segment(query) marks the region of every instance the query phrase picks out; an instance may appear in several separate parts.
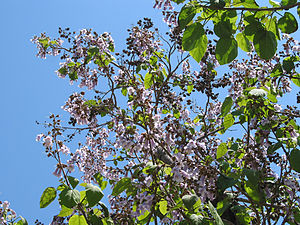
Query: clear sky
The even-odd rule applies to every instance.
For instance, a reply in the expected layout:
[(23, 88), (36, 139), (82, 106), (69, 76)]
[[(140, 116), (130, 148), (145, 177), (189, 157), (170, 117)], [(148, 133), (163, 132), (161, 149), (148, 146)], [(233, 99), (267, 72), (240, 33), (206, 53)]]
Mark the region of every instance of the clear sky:
[(33, 0), (9, 0), (1, 2), (0, 11), (0, 22), (1, 28), (0, 43), (1, 49), (0, 53), (1, 77), (1, 89), (3, 97), (1, 101), (0, 114), (0, 122), (1, 126), (0, 135), (1, 146), (0, 151), (0, 201), (7, 200), (11, 202), (11, 207), (28, 220), (29, 224), (33, 224), (36, 218), (48, 225), (54, 215), (59, 214), (59, 208), (57, 204), (52, 204), (45, 209), (39, 209), (39, 199), (44, 189), (49, 186), (58, 186), (57, 178), (52, 175), (54, 168), (54, 161), (47, 158), (41, 145), (35, 141), (36, 135), (42, 132), (43, 128), (35, 124), (35, 120), (43, 122), (50, 113), (61, 113), (61, 107), (67, 98), (74, 90), (74, 86), (69, 86), (68, 81), (59, 79), (54, 72), (58, 68), (59, 58), (48, 57), (46, 61), (35, 57), (36, 47), (29, 41), (33, 36), (46, 31), (52, 38), (57, 36), (58, 27), (70, 27), (73, 31), (78, 31), (83, 28), (92, 28), (99, 33), (110, 32), (115, 40), (116, 45), (119, 50), (124, 46), (127, 35), (126, 29), (144, 17), (152, 17), (156, 25), (162, 22), (160, 11), (152, 9), (153, 0), (56, 0), (49, 1)]
[(68, 81), (59, 79), (54, 72), (58, 67), (59, 57), (48, 57), (45, 61), (35, 57), (36, 47), (29, 41), (33, 36), (42, 32), (46, 32), (53, 37), (57, 36), (58, 27), (70, 27), (73, 31), (78, 31), (83, 28), (93, 28), (99, 33), (110, 32), (115, 40), (116, 45), (120, 47), (124, 46), (127, 35), (126, 29), (144, 17), (151, 17), (159, 24), (162, 20), (159, 11), (152, 8), (153, 0), (54, 0), (50, 1), (30, 0), (9, 0), (1, 1), (0, 12), (0, 19), (1, 31), (0, 40), (1, 90), (3, 97), (1, 101), (0, 112), (0, 141), (1, 145), (0, 152), (0, 201), (7, 200), (11, 202), (11, 207), (28, 220), (29, 224), (34, 224), (36, 217), (48, 225), (53, 215), (58, 214), (59, 209), (57, 204), (52, 204), (44, 209), (39, 209), (39, 199), (44, 189), (49, 186), (57, 186), (58, 182), (56, 177), (52, 175), (54, 168), (54, 161), (46, 157), (40, 144), (35, 142), (36, 135), (42, 132), (43, 128), (35, 124), (36, 120), (44, 122), (51, 113), (61, 113), (60, 107), (74, 90), (74, 86), (69, 86)]

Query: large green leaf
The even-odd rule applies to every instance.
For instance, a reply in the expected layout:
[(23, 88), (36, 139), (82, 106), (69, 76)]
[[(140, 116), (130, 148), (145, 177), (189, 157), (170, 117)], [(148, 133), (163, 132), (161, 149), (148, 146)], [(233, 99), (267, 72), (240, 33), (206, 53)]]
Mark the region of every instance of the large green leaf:
[(278, 26), (283, 33), (287, 33), (289, 34), (294, 32), (298, 30), (298, 23), (296, 19), (293, 15), (294, 14), (288, 13), (290, 12), (285, 12), (284, 16), (280, 18), (278, 22)]
[(144, 85), (145, 89), (148, 89), (152, 86), (153, 82), (152, 75), (153, 77), (152, 73), (148, 73), (150, 72), (146, 73), (144, 80)]
[(163, 214), (161, 215), (165, 215), (166, 214), (168, 210), (167, 209), (168, 202), (166, 200), (162, 200), (158, 203), (159, 207), (159, 211)]
[(114, 196), (116, 196), (120, 194), (125, 190), (131, 185), (131, 179), (129, 178), (122, 178), (121, 180), (117, 182), (117, 183), (113, 189), (112, 194)]
[(254, 40), (253, 40), (256, 52), (262, 59), (268, 60), (272, 58), (275, 54), (277, 49), (277, 42), (276, 37), (273, 32), (265, 30), (259, 30), (254, 36)]
[(221, 115), (223, 116), (227, 115), (230, 111), (231, 108), (233, 104), (233, 101), (231, 97), (226, 97), (222, 105), (221, 110)]
[(238, 33), (236, 36), (236, 38), (238, 45), (242, 50), (246, 52), (250, 52), (251, 48), (250, 47), (250, 43), (248, 39), (244, 33)]
[(219, 63), (222, 65), (229, 63), (235, 59), (237, 57), (238, 53), (238, 46), (237, 41), (233, 38), (222, 38), (218, 40), (216, 47), (216, 57)]
[(94, 214), (95, 215), (90, 216), (90, 220), (89, 218), (91, 224), (94, 225), (104, 225), (104, 223), (103, 223), (101, 218)]
[(248, 180), (248, 182), (247, 180), (244, 186), (244, 188), (247, 193), (251, 198), (252, 199), (257, 202), (262, 202), (263, 200), (263, 193), (259, 191), (258, 187), (254, 185)]
[(71, 208), (78, 204), (80, 201), (80, 193), (79, 191), (74, 189), (75, 190), (68, 190), (66, 189), (62, 191), (59, 196), (60, 196), (60, 201), (61, 205), (65, 205), (66, 207)]
[(109, 211), (107, 207), (103, 202), (99, 202), (100, 207), (101, 205), (102, 210), (101, 210), (104, 214), (105, 217), (109, 217)]
[(283, 62), (282, 66), (284, 70), (288, 73), (290, 73), (295, 67), (294, 62), (296, 62), (300, 60), (295, 57), (288, 57), (284, 59)]
[[(71, 176), (68, 176), (68, 180), (73, 188), (76, 188), (77, 184), (78, 186), (79, 180), (78, 179)], [(96, 102), (95, 106), (97, 104)]]
[(233, 125), (235, 121), (234, 116), (231, 114), (227, 114), (224, 118), (223, 124), (224, 130), (225, 131)]
[(300, 150), (296, 149), (293, 149), (291, 152), (290, 156), (290, 160), (291, 168), (299, 173), (300, 173)]
[(26, 219), (21, 216), (20, 217), (19, 215), (20, 219), (17, 223), (14, 223), (14, 225), (28, 225), (28, 223)]
[[(98, 184), (102, 191), (103, 190), (106, 188), (106, 187), (108, 183), (108, 181), (105, 181), (103, 177), (100, 173), (98, 173), (94, 175), (94, 177), (96, 180)], [(127, 93), (127, 88), (125, 88), (126, 90)]]
[(61, 208), (61, 210), (59, 214), (58, 213), (58, 217), (66, 217), (72, 214), (74, 210), (71, 208), (65, 207), (67, 206), (62, 205)]
[(214, 31), (217, 36), (221, 38), (230, 38), (232, 36), (233, 32), (232, 25), (229, 20), (225, 20), (227, 21), (221, 21), (218, 23), (214, 25)]
[(223, 192), (228, 188), (231, 187), (237, 183), (238, 182), (234, 179), (221, 174), (218, 178), (217, 182), (217, 186), (220, 191)]
[(93, 207), (93, 206), (97, 205), (97, 203), (101, 200), (104, 195), (100, 188), (96, 186), (91, 184), (87, 184), (85, 188), (86, 188), (86, 195), (89, 206), (89, 207)]
[(299, 87), (300, 87), (300, 74), (297, 74), (293, 76), (296, 77), (292, 79), (293, 83)]
[(69, 223), (69, 225), (88, 225), (83, 215), (74, 215), (70, 218)]
[(182, 7), (182, 8), (179, 15), (178, 20), (180, 28), (183, 29), (191, 22), (196, 14), (196, 9), (194, 5), (189, 3)]
[(187, 209), (192, 210), (194, 205), (198, 200), (199, 199), (197, 195), (193, 194), (191, 195), (184, 195), (182, 198), (182, 200), (184, 204)]
[(216, 225), (224, 225), (224, 224), (216, 209), (214, 207), (210, 201), (208, 203), (208, 207), (212, 215), (215, 220)]
[(48, 206), (56, 197), (56, 189), (53, 187), (49, 187), (45, 189), (40, 199), (40, 208), (44, 208)]
[(190, 218), (191, 224), (189, 225), (202, 225), (203, 223), (203, 216), (201, 215), (191, 214), (189, 220)]
[(278, 40), (282, 39), (280, 38), (280, 34), (277, 23), (277, 18), (275, 17), (273, 17), (269, 19), (266, 23), (266, 30), (273, 32)]
[(187, 27), (183, 35), (182, 44), (184, 50), (189, 51), (190, 55), (198, 62), (200, 62), (206, 51), (208, 40), (203, 28), (203, 25), (199, 22), (197, 22)]
[(218, 159), (222, 157), (227, 153), (228, 149), (228, 148), (226, 143), (222, 143), (218, 146), (217, 150), (217, 154), (216, 158)]

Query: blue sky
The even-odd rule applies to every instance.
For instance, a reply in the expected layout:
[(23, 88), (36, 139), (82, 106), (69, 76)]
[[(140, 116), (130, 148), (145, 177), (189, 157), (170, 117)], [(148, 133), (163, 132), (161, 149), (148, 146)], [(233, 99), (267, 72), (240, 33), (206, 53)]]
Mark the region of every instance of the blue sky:
[(35, 124), (36, 120), (44, 122), (51, 113), (62, 113), (60, 107), (74, 90), (74, 86), (69, 86), (68, 81), (59, 79), (54, 72), (58, 68), (59, 58), (49, 57), (45, 60), (36, 58), (36, 47), (29, 41), (33, 36), (42, 32), (46, 32), (53, 37), (57, 36), (58, 27), (69, 27), (75, 31), (85, 28), (93, 28), (99, 33), (110, 32), (115, 40), (116, 45), (120, 47), (124, 46), (127, 35), (126, 29), (143, 17), (152, 17), (156, 23), (161, 23), (160, 11), (152, 9), (153, 0), (132, 0), (128, 1), (120, 0), (88, 0), (84, 1), (74, 0), (58, 0), (46, 1), (30, 0), (22, 1), (13, 0), (1, 2), (0, 12), (1, 30), (0, 40), (1, 50), (0, 54), (2, 93), (0, 116), (1, 129), (0, 134), (1, 147), (0, 154), (0, 201), (7, 200), (11, 202), (11, 207), (19, 214), (27, 218), (29, 224), (33, 224), (36, 218), (48, 225), (52, 216), (60, 211), (56, 204), (51, 205), (45, 209), (39, 209), (39, 198), (45, 188), (49, 186), (57, 186), (58, 182), (56, 177), (52, 175), (54, 168), (54, 161), (46, 157), (40, 144), (35, 141), (36, 134), (41, 133), (43, 128)]
[(35, 57), (37, 48), (29, 41), (33, 36), (46, 31), (52, 38), (57, 36), (58, 27), (69, 27), (75, 31), (85, 28), (92, 28), (99, 33), (110, 32), (115, 40), (118, 50), (124, 46), (127, 35), (126, 29), (144, 17), (151, 17), (157, 25), (162, 23), (160, 11), (152, 9), (153, 0), (88, 0), (84, 1), (74, 0), (61, 0), (43, 1), (33, 0), (21, 1), (11, 0), (1, 2), (0, 12), (1, 30), (0, 41), (1, 49), (0, 56), (2, 91), (3, 97), (1, 101), (0, 120), (1, 127), (0, 136), (1, 145), (0, 154), (0, 201), (7, 200), (11, 202), (11, 207), (28, 220), (29, 224), (33, 224), (36, 218), (48, 225), (54, 215), (59, 213), (58, 204), (53, 204), (45, 209), (39, 209), (39, 199), (44, 189), (49, 186), (57, 186), (58, 182), (56, 177), (52, 175), (54, 168), (54, 161), (47, 158), (41, 145), (35, 141), (36, 135), (42, 132), (43, 128), (35, 124), (36, 120), (42, 122), (47, 119), (50, 113), (61, 113), (61, 107), (67, 98), (74, 90), (74, 86), (69, 86), (68, 81), (59, 79), (54, 72), (58, 68), (59, 58), (48, 57), (46, 61)]

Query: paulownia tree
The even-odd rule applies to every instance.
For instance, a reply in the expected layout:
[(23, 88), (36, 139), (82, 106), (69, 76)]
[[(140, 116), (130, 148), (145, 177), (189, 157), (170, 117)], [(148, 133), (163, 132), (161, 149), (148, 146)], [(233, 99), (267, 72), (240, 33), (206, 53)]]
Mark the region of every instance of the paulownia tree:
[[(45, 123), (46, 131), (36, 137), (42, 143), (48, 156), (56, 161), (56, 168), (53, 174), (59, 178), (60, 186), (46, 188), (40, 200), (41, 209), (47, 206), (57, 197), (61, 208), (52, 224), (171, 224), (269, 224), (300, 224), (299, 174), (300, 170), (299, 129), (297, 123), (300, 115), (296, 105), (300, 100), (294, 95), (290, 101), (293, 105), (279, 104), (280, 100), (300, 85), (298, 69), (300, 44), (288, 34), (297, 32), (298, 24), (295, 13), (300, 4), (295, 0), (283, 0), (279, 3), (270, 0), (267, 6), (259, 6), (255, 0), (212, 0), (208, 1), (156, 0), (154, 7), (161, 9), (170, 31), (163, 34), (156, 29), (150, 19), (146, 18), (130, 28), (125, 50), (115, 53), (114, 42), (109, 33), (99, 34), (89, 29), (73, 32), (68, 29), (59, 29), (59, 37), (53, 40), (44, 33), (31, 39), (38, 46), (38, 56), (44, 58), (48, 55), (60, 56), (61, 62), (56, 75), (78, 85), (82, 90), (71, 95), (62, 108), (71, 115), (65, 123), (60, 115), (51, 115), (49, 122)], [(109, 206), (101, 201), (105, 194), (109, 201)], [(244, 51), (243, 58), (237, 57), (239, 48)], [(73, 170), (78, 170), (82, 176), (77, 179)], [(0, 214), (5, 221), (6, 211), (1, 210)]]

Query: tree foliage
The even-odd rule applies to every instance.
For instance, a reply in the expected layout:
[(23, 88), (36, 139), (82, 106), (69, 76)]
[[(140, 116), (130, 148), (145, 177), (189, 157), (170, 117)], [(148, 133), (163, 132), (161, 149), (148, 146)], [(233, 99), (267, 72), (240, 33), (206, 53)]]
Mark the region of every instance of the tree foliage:
[[(65, 123), (59, 115), (51, 115), (49, 123), (44, 125), (48, 130), (36, 137), (42, 143), (48, 156), (56, 161), (57, 165), (53, 174), (59, 178), (59, 187), (47, 187), (41, 197), (40, 206), (45, 207), (57, 198), (62, 210), (52, 221), (66, 222), (71, 225), (80, 224), (219, 224), (300, 224), (299, 176), (300, 144), (298, 119), (300, 115), (296, 105), (280, 105), (278, 101), (300, 85), (298, 69), (300, 46), (289, 34), (298, 31), (298, 16), (294, 11), (300, 4), (295, 0), (269, 1), (269, 6), (261, 6), (254, 0), (212, 0), (208, 1), (156, 0), (154, 7), (162, 10), (165, 22), (169, 25), (170, 31), (163, 35), (156, 29), (150, 19), (146, 18), (130, 28), (125, 50), (115, 53), (115, 43), (109, 33), (99, 34), (85, 28), (78, 33), (65, 29), (59, 29), (59, 38), (53, 39), (44, 34), (31, 39), (38, 46), (38, 56), (44, 58), (48, 55), (60, 55), (61, 62), (57, 72), (58, 77), (69, 79), (71, 84), (78, 83), (80, 88), (88, 90), (73, 93), (62, 108), (70, 114), (69, 123)], [(82, 182), (73, 176), (75, 168), (80, 170)], [(78, 143), (78, 149), (71, 149), (69, 142)], [(104, 193), (109, 200), (110, 206), (103, 204)], [(247, 52), (245, 58), (238, 57), (240, 50)]]

